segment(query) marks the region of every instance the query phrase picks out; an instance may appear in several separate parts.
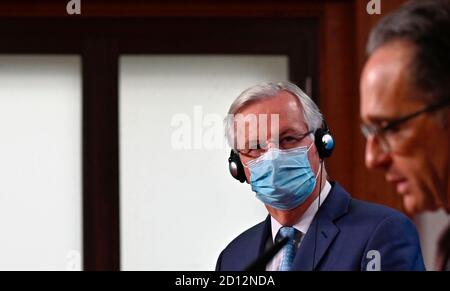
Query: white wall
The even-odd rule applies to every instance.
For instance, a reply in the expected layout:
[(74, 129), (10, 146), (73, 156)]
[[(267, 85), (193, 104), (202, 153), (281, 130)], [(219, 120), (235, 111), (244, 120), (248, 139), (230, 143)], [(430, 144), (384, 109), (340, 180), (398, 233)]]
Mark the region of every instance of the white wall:
[(0, 56), (0, 229), (1, 233), (0, 246), (0, 270), (53, 270), (80, 269), (81, 265), (81, 123), (81, 62), (78, 56)]
[[(254, 196), (248, 184), (241, 184), (229, 175), (227, 162), (229, 148), (219, 142), (216, 149), (211, 149), (212, 135), (223, 137), (222, 120), (232, 102), (242, 90), (261, 81), (286, 80), (288, 71), (287, 58), (282, 56), (124, 56), (120, 60), (120, 151), (121, 219), (121, 254), (122, 268), (126, 270), (213, 270), (220, 251), (238, 234), (264, 219), (266, 214), (265, 208)], [(191, 121), (191, 149), (176, 149), (177, 144), (172, 141), (173, 135), (180, 130), (179, 120)]]

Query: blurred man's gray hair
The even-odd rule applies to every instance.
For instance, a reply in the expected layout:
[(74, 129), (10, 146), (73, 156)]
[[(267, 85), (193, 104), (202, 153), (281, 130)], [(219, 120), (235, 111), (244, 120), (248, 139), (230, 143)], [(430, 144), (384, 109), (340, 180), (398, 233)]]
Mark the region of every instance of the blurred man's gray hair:
[(258, 84), (247, 89), (240, 94), (230, 106), (227, 116), (224, 120), (225, 133), (229, 146), (235, 150), (236, 150), (235, 146), (234, 123), (234, 116), (240, 112), (243, 108), (251, 103), (272, 98), (279, 93), (283, 91), (287, 91), (297, 98), (301, 105), (304, 119), (309, 131), (313, 131), (316, 129), (321, 127), (323, 122), (323, 117), (318, 107), (310, 97), (302, 91), (299, 87), (292, 83), (288, 82), (280, 82), (276, 83), (266, 82)]

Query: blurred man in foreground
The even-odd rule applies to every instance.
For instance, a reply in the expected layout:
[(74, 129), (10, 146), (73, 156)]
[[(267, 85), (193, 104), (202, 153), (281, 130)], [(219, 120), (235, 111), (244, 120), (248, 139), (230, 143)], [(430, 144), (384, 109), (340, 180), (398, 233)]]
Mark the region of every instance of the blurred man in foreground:
[[(402, 196), (404, 208), (408, 213), (413, 214), (428, 210), (436, 210), (441, 208), (450, 213), (449, 165), (450, 161), (450, 126), (449, 122), (450, 94), (450, 0), (421, 0), (409, 2), (396, 11), (382, 19), (372, 31), (367, 48), (369, 58), (364, 68), (360, 82), (362, 130), (367, 139), (366, 148), (366, 166), (371, 169), (379, 168), (385, 171), (386, 180), (394, 185), (398, 194)], [(441, 243), (441, 258), (438, 268), (445, 269), (448, 259), (449, 244)], [(443, 242), (448, 240), (448, 234), (443, 236)]]

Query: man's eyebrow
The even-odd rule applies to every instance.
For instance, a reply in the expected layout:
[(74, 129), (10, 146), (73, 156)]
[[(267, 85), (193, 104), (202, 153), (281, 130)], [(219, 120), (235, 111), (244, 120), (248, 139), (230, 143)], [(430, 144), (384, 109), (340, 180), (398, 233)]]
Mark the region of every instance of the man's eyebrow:
[[(376, 124), (380, 124), (384, 122), (389, 122), (395, 120), (399, 118), (398, 116), (382, 115), (378, 115), (374, 116), (368, 116), (367, 119), (370, 123)], [(361, 122), (365, 122), (364, 121), (361, 117)]]
[(287, 129), (282, 130), (279, 135), (280, 137), (285, 135), (288, 134), (299, 134), (306, 133), (306, 129), (305, 132), (291, 128), (287, 128)]

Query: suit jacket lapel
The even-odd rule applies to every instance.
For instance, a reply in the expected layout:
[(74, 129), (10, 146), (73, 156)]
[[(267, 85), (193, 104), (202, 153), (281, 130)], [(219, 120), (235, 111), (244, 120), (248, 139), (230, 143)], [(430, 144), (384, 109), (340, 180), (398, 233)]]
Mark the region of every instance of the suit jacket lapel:
[[(297, 252), (297, 254), (294, 260), (292, 269), (295, 270), (311, 271), (315, 269), (332, 242), (339, 232), (339, 230), (332, 221), (322, 219), (318, 218), (314, 219)], [(316, 236), (316, 229), (317, 231), (317, 239)], [(320, 224), (317, 224), (318, 220)]]
[[(258, 259), (259, 259), (268, 247), (269, 249), (272, 244), (271, 225), (271, 219), (269, 214), (261, 225), (260, 230), (256, 233), (259, 233), (259, 235), (252, 237), (251, 241), (248, 241), (248, 246), (246, 250), (245, 257), (241, 259), (243, 259), (244, 265), (240, 267), (243, 270), (245, 270)], [(256, 271), (265, 271), (265, 266), (260, 270), (253, 270)]]
[(271, 229), (271, 216), (269, 215), (268, 214), (264, 222), (264, 227), (259, 241), (258, 242), (258, 246), (257, 250), (258, 250), (257, 256), (258, 256), (262, 255), (265, 251), (273, 245)]
[(350, 202), (350, 195), (336, 183), (333, 183), (333, 187), (326, 200), (322, 205), (319, 210), (309, 228), (298, 250), (292, 266), (292, 270), (310, 270), (308, 271), (315, 270), (319, 263), (339, 232), (339, 228), (335, 225), (334, 221), (343, 215), (348, 212), (348, 206)]

